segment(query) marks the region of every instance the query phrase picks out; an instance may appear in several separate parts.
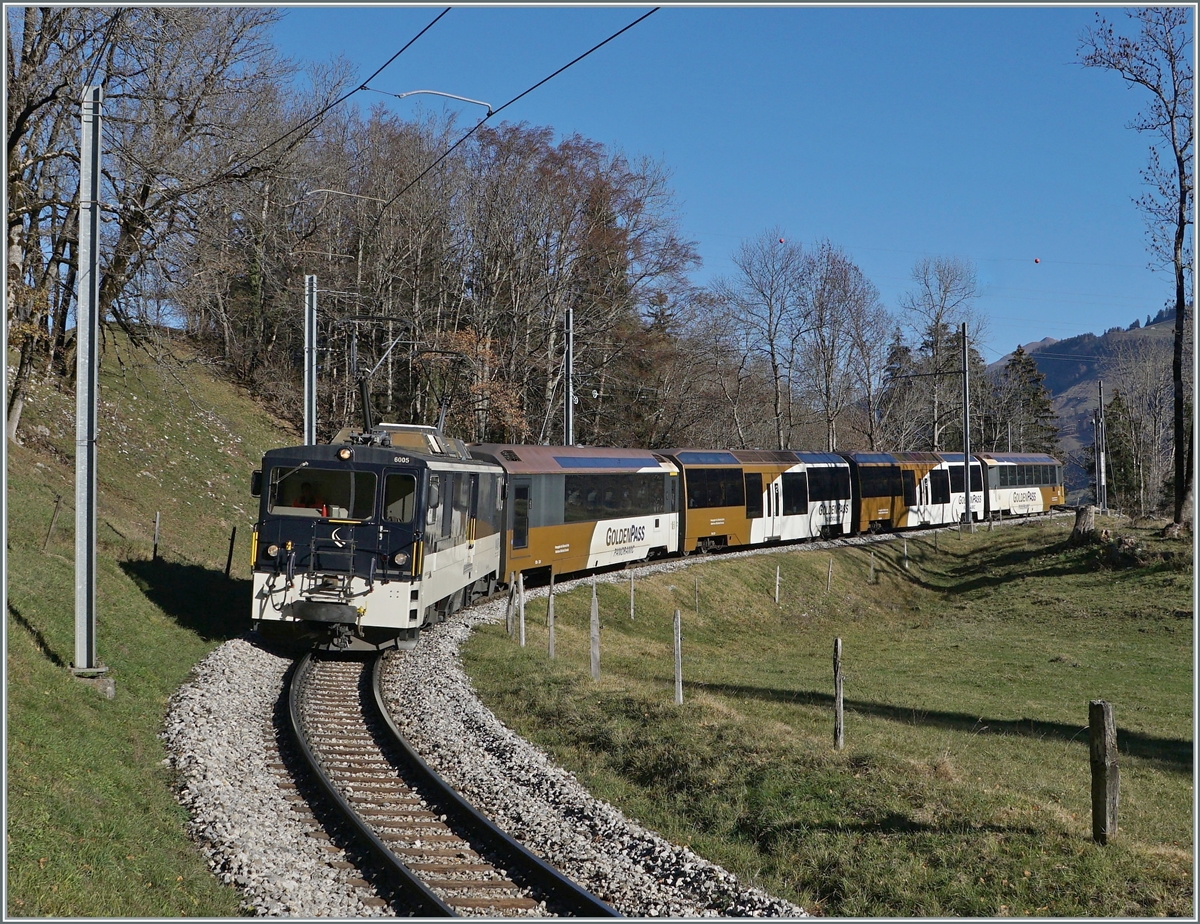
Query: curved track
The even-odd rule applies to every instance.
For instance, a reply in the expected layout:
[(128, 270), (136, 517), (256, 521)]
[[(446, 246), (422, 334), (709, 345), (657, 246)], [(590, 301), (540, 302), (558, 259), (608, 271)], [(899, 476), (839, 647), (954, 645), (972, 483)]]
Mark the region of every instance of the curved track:
[(379, 689), (384, 654), (367, 660), (325, 659), (309, 654), (295, 666), (289, 692), (290, 723), (299, 750), (330, 803), (374, 855), (404, 907), (422, 916), (484, 915), (490, 917), (619, 916), (612, 908), (568, 879), (506, 835), (464, 801), (411, 750), (388, 715)]

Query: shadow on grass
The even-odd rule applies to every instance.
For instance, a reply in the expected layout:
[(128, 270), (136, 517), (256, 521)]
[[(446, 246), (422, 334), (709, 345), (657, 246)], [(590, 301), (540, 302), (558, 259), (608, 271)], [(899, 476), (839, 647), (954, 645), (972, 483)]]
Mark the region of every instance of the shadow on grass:
[[(1089, 746), (1087, 727), (1028, 719), (991, 719), (963, 713), (912, 709), (872, 702), (846, 699), (843, 707), (857, 713), (914, 725), (921, 725), (979, 734), (997, 734), (1075, 742), (1085, 749)], [(1117, 728), (1118, 754), (1133, 756), (1157, 762), (1166, 770), (1191, 773), (1194, 764), (1193, 742), (1174, 738), (1161, 738)], [(812, 691), (788, 691), (742, 685), (684, 682), (687, 686), (699, 691), (778, 702), (794, 702), (833, 707), (834, 697), (828, 693)]]
[(1026, 826), (1012, 826), (992, 824), (974, 824), (957, 820), (949, 820), (945, 823), (929, 824), (895, 812), (890, 812), (879, 818), (850, 823), (842, 822), (817, 823), (799, 822), (787, 822), (756, 829), (745, 828), (745, 833), (771, 846), (790, 836), (803, 835), (813, 830), (827, 831), (842, 834), (895, 834), (899, 835), (920, 834), (950, 834), (973, 835), (988, 833), (1035, 838), (1044, 838), (1046, 832)]
[[(947, 577), (955, 579), (949, 584), (922, 578), (910, 571), (904, 571), (902, 554), (882, 556), (914, 584), (928, 590), (958, 595), (1005, 585), (1017, 579), (1062, 577), (1093, 574), (1097, 567), (1095, 560), (1087, 556), (1078, 556), (1076, 560), (1062, 560), (1062, 555), (1078, 550), (1064, 541), (1045, 546), (1015, 550), (987, 558), (986, 565), (992, 573), (979, 575), (982, 558), (978, 552), (957, 552), (943, 548), (939, 555), (961, 560), (946, 570)], [(1032, 562), (1051, 557), (1056, 563), (1038, 568), (1029, 568)]]
[(54, 665), (61, 668), (66, 667), (66, 663), (47, 641), (41, 630), (32, 625), (20, 612), (10, 600), (7, 604), (8, 611), (16, 623), (29, 633), (36, 648)]
[(147, 560), (125, 560), (119, 565), (151, 601), (180, 624), (206, 640), (227, 640), (242, 636), (250, 627), (250, 605), (252, 586), (250, 580), (226, 578), (223, 572), (193, 564), (176, 563), (161, 559)]

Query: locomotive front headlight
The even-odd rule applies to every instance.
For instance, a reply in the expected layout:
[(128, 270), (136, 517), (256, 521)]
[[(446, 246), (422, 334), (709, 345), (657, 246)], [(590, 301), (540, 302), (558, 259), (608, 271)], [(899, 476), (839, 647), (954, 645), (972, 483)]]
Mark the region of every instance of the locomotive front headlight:
[(402, 551), (398, 551), (391, 556), (392, 565), (401, 566), (405, 564), (409, 561), (409, 553)]
[(342, 448), (338, 450), (337, 455), (338, 459), (345, 461), (349, 461), (352, 455), (350, 448)]
[(266, 552), (268, 556), (272, 558), (276, 557), (279, 553), (280, 549), (278, 545), (274, 544), (271, 544), (266, 547)]

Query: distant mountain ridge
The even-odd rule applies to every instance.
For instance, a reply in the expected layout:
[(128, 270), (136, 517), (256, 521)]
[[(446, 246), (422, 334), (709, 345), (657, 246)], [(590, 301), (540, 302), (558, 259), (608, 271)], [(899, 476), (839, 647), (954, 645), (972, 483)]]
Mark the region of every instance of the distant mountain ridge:
[[(1099, 336), (1087, 333), (1063, 340), (1049, 338), (1023, 345), (1022, 349), (1032, 357), (1045, 378), (1045, 385), (1051, 394), (1060, 429), (1059, 439), (1067, 464), (1068, 490), (1077, 492), (1088, 483), (1082, 466), (1093, 442), (1093, 413), (1099, 404), (1098, 387), (1108, 360), (1114, 356), (1121, 343), (1149, 337), (1171, 339), (1174, 334), (1174, 312), (1160, 312), (1160, 316), (1144, 326), (1110, 330)], [(1010, 358), (1011, 352), (988, 366), (989, 372), (1002, 369)], [(1105, 400), (1111, 399), (1112, 390), (1106, 387)]]

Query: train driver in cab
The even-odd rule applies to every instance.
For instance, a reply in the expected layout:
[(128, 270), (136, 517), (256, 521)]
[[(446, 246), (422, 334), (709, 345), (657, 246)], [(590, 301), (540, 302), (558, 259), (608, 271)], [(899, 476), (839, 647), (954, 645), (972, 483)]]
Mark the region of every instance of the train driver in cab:
[(296, 507), (301, 507), (314, 508), (324, 513), (326, 506), (324, 501), (311, 482), (306, 481), (301, 484), (300, 493), (293, 501), (291, 506)]

